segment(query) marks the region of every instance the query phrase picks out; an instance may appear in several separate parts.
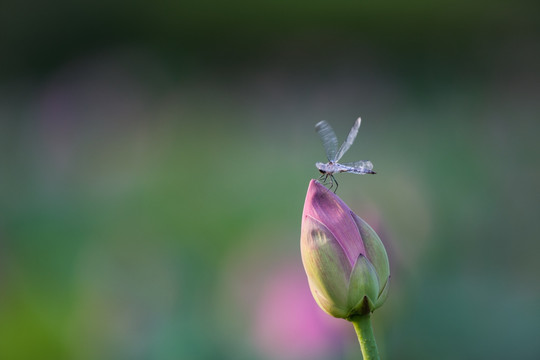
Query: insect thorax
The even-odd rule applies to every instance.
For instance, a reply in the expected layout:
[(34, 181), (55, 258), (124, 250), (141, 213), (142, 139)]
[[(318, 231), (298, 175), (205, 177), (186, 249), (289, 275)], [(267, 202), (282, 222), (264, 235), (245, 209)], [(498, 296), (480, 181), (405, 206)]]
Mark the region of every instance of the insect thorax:
[(329, 163), (324, 163), (318, 162), (315, 164), (321, 173), (331, 173), (335, 171), (335, 168), (333, 164)]

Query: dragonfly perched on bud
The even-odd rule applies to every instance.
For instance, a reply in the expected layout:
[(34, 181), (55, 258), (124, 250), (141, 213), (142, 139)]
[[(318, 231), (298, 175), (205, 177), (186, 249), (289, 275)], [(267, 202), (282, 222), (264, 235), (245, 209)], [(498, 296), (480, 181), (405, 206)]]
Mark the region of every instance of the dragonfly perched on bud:
[(337, 163), (351, 146), (356, 138), (361, 122), (361, 118), (358, 118), (351, 129), (347, 138), (338, 150), (338, 141), (334, 131), (326, 121), (321, 121), (315, 125), (315, 129), (321, 138), (325, 149), (328, 161), (327, 163), (317, 162), (316, 166), (322, 174), (320, 179), (326, 181), (330, 178), (331, 184), (330, 189), (336, 184), (334, 192), (337, 191), (338, 184), (333, 173), (340, 173), (344, 172), (363, 175), (364, 174), (376, 174), (373, 170), (373, 165), (370, 161), (364, 160), (346, 163)]

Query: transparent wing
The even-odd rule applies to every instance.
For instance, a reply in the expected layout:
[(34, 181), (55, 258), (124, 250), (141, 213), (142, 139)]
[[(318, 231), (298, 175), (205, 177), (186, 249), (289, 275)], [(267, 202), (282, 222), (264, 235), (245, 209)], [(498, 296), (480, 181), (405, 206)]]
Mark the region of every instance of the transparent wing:
[(337, 138), (333, 130), (329, 124), (325, 121), (320, 121), (315, 125), (315, 129), (321, 138), (325, 149), (328, 160), (332, 162), (336, 161), (336, 155), (338, 147), (338, 143)]
[(349, 134), (346, 140), (341, 146), (339, 150), (335, 159), (335, 161), (339, 161), (340, 158), (346, 153), (353, 143), (357, 135), (359, 128), (361, 124), (361, 118), (358, 118), (351, 129)]
[(361, 170), (372, 170), (373, 168), (373, 164), (369, 161), (363, 160), (361, 161), (344, 163), (340, 163), (340, 165), (342, 165), (353, 168)]

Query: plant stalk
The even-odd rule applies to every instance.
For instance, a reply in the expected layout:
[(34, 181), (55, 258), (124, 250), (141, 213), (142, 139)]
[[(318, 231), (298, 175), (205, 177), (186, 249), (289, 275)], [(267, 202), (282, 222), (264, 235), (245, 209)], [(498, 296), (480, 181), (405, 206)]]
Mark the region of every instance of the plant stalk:
[(364, 360), (379, 360), (378, 350), (373, 331), (370, 318), (372, 314), (368, 313), (364, 315), (357, 315), (350, 318), (350, 320), (353, 324), (358, 337), (363, 357)]

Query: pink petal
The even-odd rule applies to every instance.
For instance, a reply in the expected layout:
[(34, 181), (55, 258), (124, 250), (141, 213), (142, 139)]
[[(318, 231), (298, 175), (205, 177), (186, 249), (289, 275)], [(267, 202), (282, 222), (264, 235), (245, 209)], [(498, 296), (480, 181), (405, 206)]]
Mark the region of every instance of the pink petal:
[(309, 216), (317, 220), (326, 226), (334, 236), (343, 249), (351, 266), (353, 266), (360, 254), (366, 255), (365, 248), (357, 226), (351, 214), (351, 210), (339, 197), (316, 180), (311, 180), (306, 197), (303, 213), (303, 222)]

